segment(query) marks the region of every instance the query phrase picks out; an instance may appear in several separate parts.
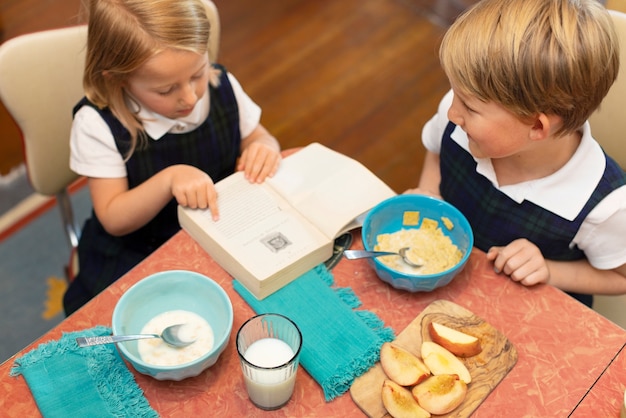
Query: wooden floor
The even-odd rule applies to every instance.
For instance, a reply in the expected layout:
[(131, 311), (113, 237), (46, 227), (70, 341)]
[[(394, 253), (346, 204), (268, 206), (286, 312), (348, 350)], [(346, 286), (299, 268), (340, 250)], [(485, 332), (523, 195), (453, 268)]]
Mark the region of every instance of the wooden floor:
[[(435, 111), (438, 101), (449, 87), (437, 59), (438, 44), (447, 24), (472, 1), (468, 0), (355, 0), (327, 1), (302, 0), (215, 0), (222, 22), (220, 60), (240, 81), (248, 93), (263, 109), (262, 123), (278, 138), (284, 149), (317, 141), (361, 161), (399, 193), (417, 184), (423, 153), (420, 137), (422, 126)], [(0, 0), (0, 15), (4, 40), (31, 31), (75, 24), (78, 20), (80, 0)], [(0, 172), (4, 174), (13, 166), (21, 162), (21, 145), (16, 131), (4, 109), (0, 109)]]

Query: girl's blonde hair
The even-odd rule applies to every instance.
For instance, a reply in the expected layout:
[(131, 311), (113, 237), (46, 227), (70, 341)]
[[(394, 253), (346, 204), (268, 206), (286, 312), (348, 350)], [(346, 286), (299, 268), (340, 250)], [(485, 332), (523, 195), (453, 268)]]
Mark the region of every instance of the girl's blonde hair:
[(130, 76), (149, 59), (165, 49), (171, 48), (203, 54), (207, 52), (210, 26), (202, 0), (89, 0), (89, 14), (86, 64), (83, 82), (86, 96), (91, 102), (100, 108), (108, 107), (131, 135), (131, 147), (127, 157), (134, 151), (140, 139), (145, 141), (145, 133), (141, 122), (134, 111), (127, 105), (129, 98), (125, 92), (125, 86)]
[(616, 78), (619, 70), (619, 44), (610, 16), (598, 0), (482, 0), (460, 17), (444, 35), (439, 54), (442, 65), (450, 81), (465, 93), (475, 96), (484, 101), (493, 101), (500, 104), (522, 119), (542, 113), (560, 116), (564, 122), (557, 134), (562, 135), (579, 129), (599, 105)]

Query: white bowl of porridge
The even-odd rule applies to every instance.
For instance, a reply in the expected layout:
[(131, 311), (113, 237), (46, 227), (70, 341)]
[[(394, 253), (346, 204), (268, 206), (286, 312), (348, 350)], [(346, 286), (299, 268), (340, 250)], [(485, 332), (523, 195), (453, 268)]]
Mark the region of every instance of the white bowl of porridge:
[(140, 334), (160, 334), (167, 326), (184, 323), (183, 338), (195, 341), (186, 347), (180, 348), (171, 347), (158, 338), (124, 342), (116, 344), (123, 357), (139, 372), (153, 377), (159, 380), (180, 380), (198, 375), (215, 364), (228, 343), (233, 323), (233, 311), (231, 302), (223, 288), (213, 280), (199, 273), (181, 270), (173, 270), (153, 274), (141, 280), (126, 291), (115, 306), (112, 319), (113, 335)]
[(372, 251), (388, 251), (397, 252), (405, 246), (413, 249), (408, 253), (409, 259), (422, 267), (412, 267), (402, 262), (402, 258), (397, 256), (387, 256), (368, 259), (380, 279), (388, 283), (393, 287), (413, 292), (430, 291), (449, 284), (465, 265), (472, 250), (474, 237), (472, 229), (464, 215), (452, 205), (442, 200), (423, 195), (407, 194), (392, 197), (378, 204), (366, 216), (362, 229), (362, 239), (365, 250)]

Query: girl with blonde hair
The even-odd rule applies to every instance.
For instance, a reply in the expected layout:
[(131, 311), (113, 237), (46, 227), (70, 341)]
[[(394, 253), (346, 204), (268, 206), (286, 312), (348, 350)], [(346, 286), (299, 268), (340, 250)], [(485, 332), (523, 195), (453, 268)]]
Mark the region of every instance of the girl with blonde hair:
[(280, 144), (260, 123), (261, 110), (245, 93), (235, 77), (220, 65), (209, 62), (208, 45), (211, 27), (202, 0), (90, 0), (86, 65), (84, 76), (85, 97), (75, 106), (71, 140), (70, 166), (77, 173), (87, 177), (94, 211), (85, 224), (78, 247), (79, 273), (66, 292), (64, 302), (65, 314), (70, 314), (129, 270), (179, 230), (176, 209), (178, 204), (194, 208), (209, 208), (215, 220), (219, 217), (214, 183), (240, 169), (251, 182), (260, 182), (277, 171), (280, 161)]

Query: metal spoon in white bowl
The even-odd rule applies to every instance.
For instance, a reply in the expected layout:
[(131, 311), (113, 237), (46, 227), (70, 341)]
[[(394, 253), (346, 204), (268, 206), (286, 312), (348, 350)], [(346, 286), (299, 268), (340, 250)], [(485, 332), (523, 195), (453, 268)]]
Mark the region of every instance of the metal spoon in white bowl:
[(84, 337), (79, 337), (75, 339), (80, 347), (84, 347), (102, 344), (116, 343), (126, 341), (151, 338), (161, 338), (166, 343), (175, 347), (184, 347), (193, 343), (196, 339), (190, 340), (182, 339), (179, 333), (180, 331), (186, 324), (178, 324), (166, 327), (160, 335), (156, 334), (145, 334), (123, 335)]
[(404, 247), (397, 251), (399, 252), (379, 251), (351, 250), (344, 250), (344, 254), (346, 258), (351, 259), (367, 258), (383, 256), (392, 255), (400, 256), (407, 265), (414, 267), (422, 267), (423, 264), (413, 261), (408, 257), (407, 252), (411, 249), (408, 247)]

